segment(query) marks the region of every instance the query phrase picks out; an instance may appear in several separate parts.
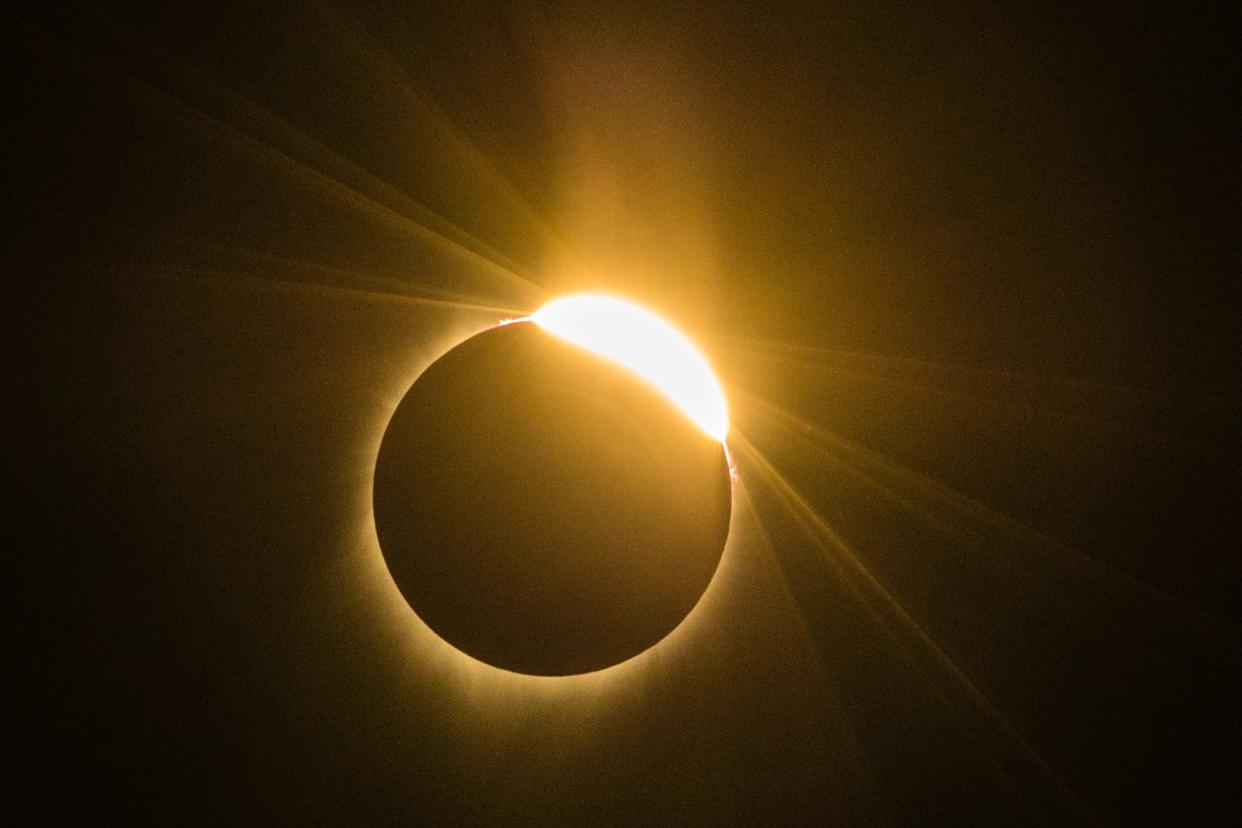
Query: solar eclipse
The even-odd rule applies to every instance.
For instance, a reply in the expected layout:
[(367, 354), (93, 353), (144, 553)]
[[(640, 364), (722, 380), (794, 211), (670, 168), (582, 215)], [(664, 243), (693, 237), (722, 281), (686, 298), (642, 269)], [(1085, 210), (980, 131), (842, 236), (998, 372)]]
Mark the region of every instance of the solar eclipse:
[[(1236, 133), (1229, 128), (1237, 55), (1224, 9), (990, 4), (658, 4), (506, 3), (114, 4), (33, 4), (11, 16), (13, 204), (6, 248), (12, 566), (16, 773), (6, 778), (6, 809), (31, 822), (167, 821), (183, 814), (223, 823), (637, 824), (1214, 823), (1237, 802), (1242, 611), (1242, 364), (1237, 309)], [(663, 387), (639, 371), (697, 365), (693, 352), (607, 352), (615, 333), (651, 320), (585, 290), (644, 299), (709, 355), (729, 395), (683, 373)], [(639, 344), (681, 340), (654, 325)]]
[(553, 301), (531, 317), (494, 327), (461, 343), (430, 366), (412, 385), (389, 422), (377, 459), (374, 490), (375, 523), (388, 569), (410, 606), (440, 636), (465, 654), (502, 669), (537, 675), (564, 675), (594, 671), (617, 664), (655, 645), (687, 616), (707, 587), (717, 567), (728, 532), (731, 507), (730, 469), (723, 441), (728, 422), (723, 394), (707, 363), (686, 338), (654, 314), (607, 296), (579, 296)]

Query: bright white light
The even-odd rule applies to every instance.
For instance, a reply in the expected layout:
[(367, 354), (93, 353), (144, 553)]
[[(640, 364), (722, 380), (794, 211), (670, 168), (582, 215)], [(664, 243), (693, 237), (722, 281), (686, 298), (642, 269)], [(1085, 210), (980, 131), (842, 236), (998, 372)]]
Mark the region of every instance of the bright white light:
[(602, 295), (582, 294), (553, 300), (530, 317), (545, 331), (626, 367), (638, 374), (662, 392), (707, 434), (722, 442), (728, 430), (728, 416), (723, 392), (708, 362), (684, 335), (655, 314), (622, 300)]

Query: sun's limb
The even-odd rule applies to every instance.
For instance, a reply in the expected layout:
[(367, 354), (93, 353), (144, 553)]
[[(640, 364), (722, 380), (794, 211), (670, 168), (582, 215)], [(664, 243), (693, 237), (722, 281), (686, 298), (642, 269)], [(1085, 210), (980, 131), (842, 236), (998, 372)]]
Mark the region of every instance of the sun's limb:
[(722, 388), (707, 360), (685, 335), (657, 315), (624, 300), (601, 294), (578, 294), (553, 300), (530, 317), (543, 330), (632, 370), (656, 387), (707, 434), (723, 443), (729, 428), (727, 408)]

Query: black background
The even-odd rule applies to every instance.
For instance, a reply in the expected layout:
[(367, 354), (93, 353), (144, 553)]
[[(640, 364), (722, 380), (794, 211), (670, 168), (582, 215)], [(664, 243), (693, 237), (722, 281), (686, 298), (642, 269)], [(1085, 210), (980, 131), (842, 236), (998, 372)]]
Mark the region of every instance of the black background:
[[(47, 816), (91, 810), (160, 816), (465, 821), (570, 820), (959, 822), (1166, 819), (1236, 806), (1239, 763), (1239, 341), (1230, 291), (1238, 266), (1237, 66), (1225, 17), (1206, 10), (929, 4), (615, 8), (521, 4), (392, 5), (81, 7), (50, 14), (10, 13), (7, 290), (14, 604), (17, 764), (3, 807)], [(740, 481), (732, 544), (703, 606), (666, 644), (621, 672), (548, 685), (480, 671), (437, 648), (393, 595), (375, 555), (368, 480), (384, 421), (421, 366), (465, 336), (559, 292), (589, 286), (627, 293), (672, 316), (705, 347), (729, 387)], [(472, 302), (501, 310), (451, 308), (392, 297)]]

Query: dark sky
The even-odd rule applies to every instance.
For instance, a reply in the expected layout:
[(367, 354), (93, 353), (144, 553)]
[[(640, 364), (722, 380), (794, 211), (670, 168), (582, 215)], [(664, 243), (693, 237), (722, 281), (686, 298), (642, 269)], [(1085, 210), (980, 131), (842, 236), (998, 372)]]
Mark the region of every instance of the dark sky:
[[(738, 5), (288, 4), (93, 6), (4, 16), (10, 82), (5, 296), (15, 569), (17, 765), (2, 807), (43, 817), (80, 813), (329, 821), (835, 823), (1163, 821), (1237, 806), (1240, 767), (1242, 348), (1230, 289), (1239, 272), (1238, 62), (1225, 19), (1205, 10), (983, 4)], [(739, 476), (730, 545), (707, 597), (668, 641), (611, 674), (539, 680), (489, 672), (445, 649), (393, 594), (370, 524), (370, 477), (386, 419), (421, 368), (460, 339), (567, 290), (624, 292), (675, 319), (706, 349), (729, 391)]]

